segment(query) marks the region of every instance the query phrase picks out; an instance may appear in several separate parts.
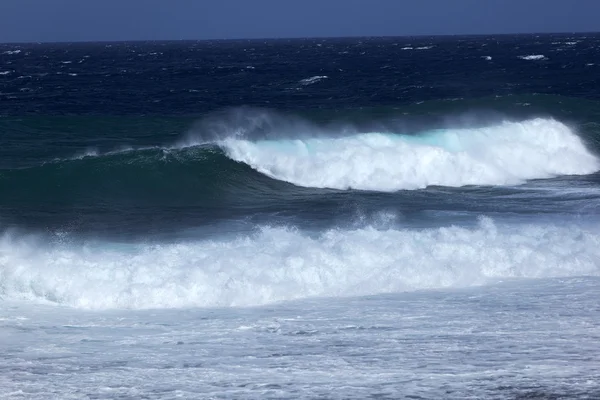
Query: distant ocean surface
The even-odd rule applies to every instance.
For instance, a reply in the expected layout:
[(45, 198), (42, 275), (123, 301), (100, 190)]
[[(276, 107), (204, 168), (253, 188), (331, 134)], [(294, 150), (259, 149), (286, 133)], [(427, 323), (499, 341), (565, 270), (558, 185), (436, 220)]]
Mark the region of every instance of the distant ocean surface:
[(600, 34), (554, 35), (37, 44), (0, 44), (0, 397), (10, 399), (316, 398), (329, 399), (600, 399)]

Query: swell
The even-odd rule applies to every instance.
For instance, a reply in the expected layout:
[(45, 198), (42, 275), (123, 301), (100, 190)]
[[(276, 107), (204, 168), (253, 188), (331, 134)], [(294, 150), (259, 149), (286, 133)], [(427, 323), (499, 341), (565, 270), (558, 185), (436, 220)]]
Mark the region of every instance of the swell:
[(297, 138), (254, 140), (232, 136), (198, 144), (193, 141), (177, 147), (155, 147), (132, 149), (99, 154), (90, 153), (68, 159), (61, 159), (26, 168), (0, 169), (0, 189), (3, 207), (21, 207), (42, 202), (48, 206), (81, 203), (117, 207), (121, 205), (154, 205), (216, 207), (226, 202), (233, 207), (269, 199), (289, 200), (295, 196), (314, 194), (315, 190), (334, 189), (338, 190), (355, 189), (388, 192), (417, 189), (432, 186), (459, 187), (469, 185), (490, 186), (519, 184), (532, 179), (542, 179), (565, 175), (586, 175), (598, 171), (600, 162), (571, 128), (553, 119), (536, 119), (519, 122), (506, 122), (482, 128), (436, 130), (409, 135), (376, 132), (360, 133), (337, 132), (332, 136), (309, 128)]
[(117, 237), (130, 239), (179, 236), (188, 230), (203, 227), (202, 235), (209, 234), (212, 229), (219, 230), (221, 225), (241, 221), (253, 222), (264, 221), (276, 214), (302, 212), (304, 206), (322, 202), (312, 189), (299, 188), (287, 183), (272, 179), (255, 171), (247, 165), (231, 160), (217, 145), (204, 145), (178, 149), (152, 148), (131, 150), (59, 160), (32, 167), (0, 170), (0, 225), (28, 231), (53, 233), (60, 232), (95, 237)]
[(0, 189), (4, 194), (4, 200), (22, 204), (42, 198), (47, 202), (53, 202), (101, 199), (106, 203), (117, 204), (134, 201), (141, 205), (166, 199), (170, 202), (186, 204), (193, 202), (206, 205), (223, 200), (221, 197), (229, 191), (236, 191), (250, 196), (274, 190), (274, 186), (290, 186), (278, 184), (256, 172), (246, 165), (229, 159), (221, 149), (216, 146), (207, 145), (178, 149), (152, 148), (129, 150), (98, 155), (89, 154), (70, 159), (57, 160), (32, 167), (0, 171)]

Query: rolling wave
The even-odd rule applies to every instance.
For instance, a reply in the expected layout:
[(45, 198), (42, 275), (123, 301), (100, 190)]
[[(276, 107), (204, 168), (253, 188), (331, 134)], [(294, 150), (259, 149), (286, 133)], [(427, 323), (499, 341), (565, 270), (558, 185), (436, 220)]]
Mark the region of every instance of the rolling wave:
[[(298, 215), (309, 216), (315, 222), (348, 206), (340, 215), (349, 216), (354, 206), (361, 212), (360, 196), (385, 197), (375, 193), (334, 193), (345, 198), (327, 203), (333, 189), (355, 189), (385, 192), (423, 188), (429, 186), (506, 185), (555, 176), (591, 174), (600, 168), (600, 161), (570, 127), (553, 119), (534, 119), (475, 128), (430, 130), (412, 135), (369, 131), (310, 131), (310, 124), (288, 124), (289, 131), (281, 134), (271, 118), (261, 116), (243, 129), (231, 130), (225, 124), (210, 139), (164, 147), (131, 148), (107, 153), (88, 151), (72, 157), (21, 168), (0, 169), (0, 192), (3, 198), (0, 214), (28, 211), (28, 218), (37, 221), (62, 212), (69, 221), (80, 219), (93, 234), (104, 219), (114, 218), (111, 229), (126, 230), (133, 220), (144, 229), (144, 241), (124, 244), (110, 239), (89, 241), (66, 225), (64, 240), (53, 241), (44, 236), (5, 233), (0, 236), (0, 300), (30, 300), (90, 309), (246, 306), (319, 296), (353, 296), (424, 289), (480, 285), (503, 279), (599, 275), (600, 233), (596, 228), (541, 222), (504, 226), (483, 217), (475, 227), (412, 226), (395, 223), (378, 225), (368, 218), (358, 225), (346, 222), (306, 228), (289, 220), (295, 201)], [(240, 221), (268, 203), (272, 206), (260, 210), (270, 218), (250, 221), (251, 229), (233, 232), (217, 227), (201, 234), (149, 242), (149, 228), (162, 230), (162, 217), (179, 227), (213, 227), (218, 221)], [(466, 210), (444, 203), (441, 209), (430, 203), (432, 211)], [(482, 211), (470, 206), (466, 209), (483, 214), (499, 209), (496, 205)], [(402, 218), (402, 211), (392, 207), (390, 213)], [(407, 200), (396, 197), (385, 207)], [(511, 202), (510, 192), (498, 202)], [(469, 202), (477, 201), (464, 189)], [(406, 192), (406, 198), (424, 194)], [(314, 196), (318, 190), (326, 196)]]
[(255, 171), (245, 164), (233, 161), (216, 145), (205, 145), (179, 149), (155, 148), (135, 149), (99, 154), (88, 152), (69, 159), (57, 160), (33, 167), (0, 170), (0, 190), (3, 194), (3, 205), (13, 204), (18, 208), (38, 203), (58, 205), (93, 204), (104, 207), (136, 204), (140, 206), (151, 204), (190, 205), (203, 206), (218, 205), (226, 198), (248, 200), (253, 196), (275, 195), (283, 189), (295, 190), (292, 185), (274, 180)]
[(200, 241), (174, 243), (122, 245), (103, 243), (81, 245), (48, 243), (34, 237), (25, 238), (6, 234), (0, 238), (0, 298), (4, 300), (28, 300), (88, 309), (132, 309), (225, 306), (249, 306), (302, 298), (369, 295), (432, 288), (463, 287), (486, 284), (509, 278), (541, 278), (588, 275), (600, 276), (600, 232), (573, 226), (543, 225), (524, 225), (513, 227), (498, 227), (491, 219), (483, 218), (474, 229), (454, 227), (419, 230), (396, 229), (378, 230), (371, 227), (350, 230), (332, 229), (313, 236), (291, 228), (262, 227), (254, 234)]
[(96, 199), (107, 204), (123, 201), (145, 203), (151, 199), (172, 198), (191, 201), (196, 205), (199, 198), (217, 203), (225, 196), (243, 198), (248, 195), (263, 196), (277, 196), (304, 188), (321, 189), (353, 189), (388, 192), (438, 186), (458, 187), (468, 185), (490, 186), (519, 184), (527, 180), (549, 178), (562, 175), (581, 175), (593, 173), (600, 168), (600, 162), (569, 127), (555, 120), (538, 119), (519, 122), (508, 122), (484, 128), (435, 130), (416, 135), (403, 135), (388, 133), (358, 133), (332, 137), (322, 136), (265, 140), (230, 137), (198, 145), (191, 144), (177, 147), (155, 147), (123, 150), (107, 153), (86, 152), (69, 159), (56, 160), (32, 167), (0, 170), (0, 189), (6, 202), (18, 205), (38, 200), (72, 202), (78, 199)]
[(424, 188), (428, 186), (503, 185), (518, 184), (527, 180), (549, 178), (561, 175), (583, 175), (593, 173), (600, 168), (600, 161), (587, 150), (581, 140), (569, 127), (555, 120), (537, 119), (521, 122), (507, 122), (487, 128), (437, 130), (416, 136), (398, 135), (383, 133), (366, 133), (340, 138), (316, 138), (254, 141), (235, 139), (223, 140), (223, 146), (232, 159), (245, 163), (269, 177), (306, 187), (384, 191)]

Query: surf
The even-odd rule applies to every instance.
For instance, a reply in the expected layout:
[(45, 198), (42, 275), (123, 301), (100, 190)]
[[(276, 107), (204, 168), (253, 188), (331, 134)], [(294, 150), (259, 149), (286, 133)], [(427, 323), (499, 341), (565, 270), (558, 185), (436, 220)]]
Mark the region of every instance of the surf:
[(477, 286), (508, 279), (539, 278), (578, 276), (599, 276), (600, 233), (597, 229), (565, 224), (532, 224), (504, 226), (482, 217), (476, 227), (443, 227), (424, 229), (406, 229), (399, 227), (378, 230), (373, 226), (352, 229), (334, 228), (314, 234), (289, 227), (258, 226), (254, 233), (169, 243), (149, 243), (121, 244), (113, 242), (96, 242), (78, 243), (66, 241), (48, 242), (39, 237), (5, 233), (0, 239), (0, 298), (4, 301), (30, 301), (88, 309), (127, 309), (252, 306), (302, 298), (358, 296), (429, 289)]
[(556, 120), (539, 118), (520, 122), (505, 122), (487, 127), (435, 130), (413, 135), (375, 132), (359, 133), (342, 137), (316, 137), (274, 140), (248, 140), (236, 138), (225, 139), (219, 143), (230, 158), (248, 165), (257, 171), (272, 178), (305, 187), (381, 191), (385, 192), (420, 189), (430, 186), (457, 187), (471, 185), (512, 185), (535, 179), (544, 179), (564, 175), (584, 175), (599, 171), (600, 162), (570, 127)]

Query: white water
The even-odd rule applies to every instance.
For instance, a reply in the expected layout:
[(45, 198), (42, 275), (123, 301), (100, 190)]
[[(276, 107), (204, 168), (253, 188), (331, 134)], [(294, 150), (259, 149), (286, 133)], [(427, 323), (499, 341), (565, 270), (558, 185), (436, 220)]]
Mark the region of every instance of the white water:
[(250, 309), (205, 309), (91, 312), (23, 303), (4, 303), (0, 310), (0, 398), (5, 399), (222, 399), (366, 399), (370, 398), (397, 399), (407, 398), (460, 400), (467, 399), (597, 399), (600, 394), (600, 369), (598, 292), (600, 279), (579, 279), (540, 280), (464, 290), (448, 290), (354, 298), (301, 301)]
[(441, 130), (412, 136), (377, 133), (366, 133), (338, 138), (313, 138), (303, 139), (250, 141), (230, 138), (221, 142), (229, 157), (247, 164), (258, 171), (272, 178), (307, 187), (385, 191), (422, 188), (433, 185), (445, 186), (484, 185), (508, 185), (522, 183), (526, 180), (548, 178), (563, 175), (580, 175), (593, 173), (600, 168), (600, 163), (596, 156), (588, 151), (580, 139), (568, 126), (552, 119), (536, 119), (522, 122), (507, 122), (483, 128)]
[(422, 46), (418, 47), (406, 46), (401, 48), (401, 50), (428, 50), (433, 48), (436, 47), (431, 45), (429, 46)]
[(324, 79), (326, 79), (329, 77), (327, 76), (313, 76), (313, 77), (302, 79), (299, 83), (305, 86), (309, 85), (314, 84)]
[(471, 229), (458, 227), (436, 228), (422, 230), (365, 228), (352, 230), (329, 230), (314, 236), (287, 228), (263, 228), (254, 235), (174, 244), (146, 245), (87, 244), (46, 244), (37, 239), (5, 235), (0, 244), (0, 297), (3, 301), (18, 300), (58, 304), (85, 309), (129, 309), (256, 305), (317, 296), (333, 297), (367, 295), (435, 288), (467, 287), (512, 278), (542, 278), (572, 276), (600, 276), (600, 229), (588, 230), (575, 226), (547, 225), (529, 225), (498, 227), (489, 219), (482, 219), (479, 226)]
[(543, 55), (527, 55), (525, 56), (520, 56), (518, 57), (524, 60), (532, 61), (539, 60), (543, 60), (547, 58)]

